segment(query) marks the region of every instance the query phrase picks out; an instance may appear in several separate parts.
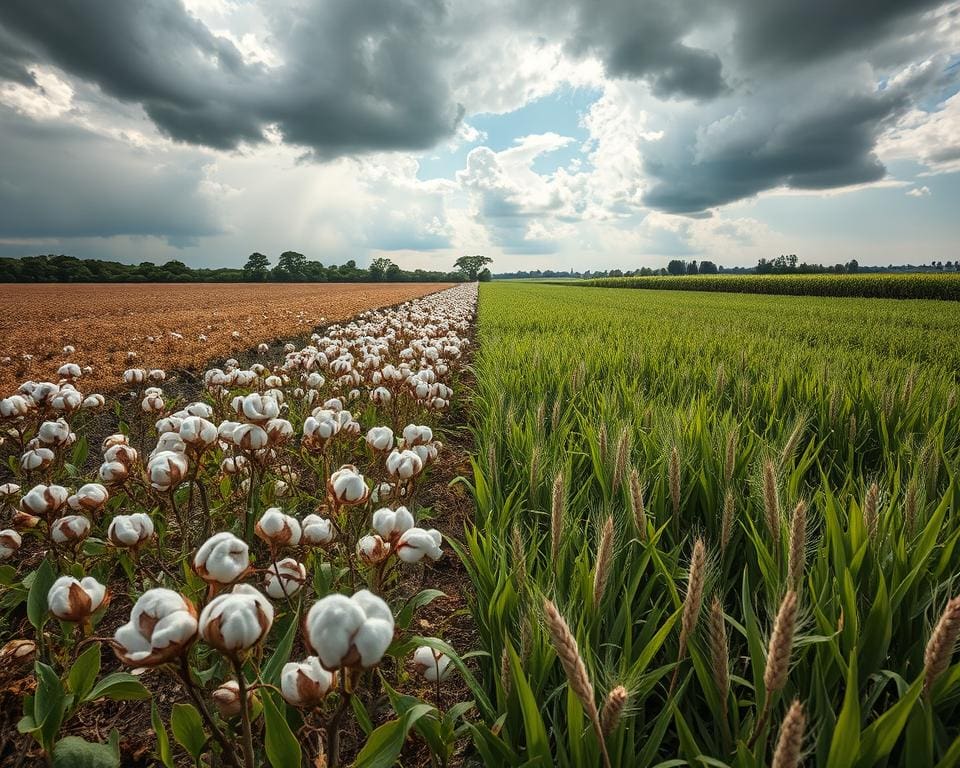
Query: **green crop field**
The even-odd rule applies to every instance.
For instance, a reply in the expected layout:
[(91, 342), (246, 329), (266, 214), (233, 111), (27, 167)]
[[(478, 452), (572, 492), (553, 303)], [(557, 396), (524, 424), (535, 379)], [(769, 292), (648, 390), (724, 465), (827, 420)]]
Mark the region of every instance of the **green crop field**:
[(849, 274), (723, 275), (655, 276), (644, 277), (600, 278), (580, 283), (589, 286), (665, 290), (729, 292), (760, 294), (877, 298), (960, 300), (960, 273), (941, 273), (893, 274), (885, 273)]
[[(473, 487), (478, 512), (461, 548), (476, 593), (469, 597), (484, 653), (481, 675), (502, 717), (494, 726), (474, 726), (473, 738), (486, 765), (594, 766), (609, 765), (777, 766), (776, 745), (801, 738), (811, 766), (954, 766), (960, 763), (960, 664), (949, 664), (960, 621), (960, 578), (957, 466), (960, 455), (960, 413), (957, 408), (960, 306), (951, 303), (619, 290), (497, 282), (481, 286), (473, 422), (476, 445)], [(554, 604), (576, 641), (565, 635)]]

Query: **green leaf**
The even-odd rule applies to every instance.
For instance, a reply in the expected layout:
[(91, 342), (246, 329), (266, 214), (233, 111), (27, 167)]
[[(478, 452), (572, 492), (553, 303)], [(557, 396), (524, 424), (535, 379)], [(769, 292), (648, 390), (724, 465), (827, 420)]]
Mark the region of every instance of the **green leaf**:
[(101, 652), (99, 643), (93, 643), (76, 659), (69, 672), (67, 682), (69, 691), (74, 694), (76, 701), (79, 702), (83, 700), (92, 687), (100, 670), (101, 664)]
[(863, 731), (857, 768), (867, 768), (878, 764), (891, 753), (908, 720), (910, 713), (922, 690), (923, 676), (921, 675), (900, 700)]
[(444, 592), (436, 589), (424, 589), (408, 600), (397, 614), (396, 625), (402, 629), (407, 629), (414, 616), (416, 611), (420, 608), (428, 604), (437, 598), (446, 596)]
[(290, 766), (299, 766), (301, 762), (301, 747), (296, 737), (291, 730), (281, 706), (274, 698), (275, 694), (271, 691), (265, 691), (263, 698), (263, 706), (265, 729), (265, 751), (270, 764), (276, 768), (286, 768)]
[(48, 617), (48, 608), (47, 595), (57, 576), (49, 558), (45, 558), (39, 567), (33, 574), (27, 600), (27, 616), (32, 626), (39, 632)]
[(189, 703), (179, 703), (173, 705), (170, 721), (171, 728), (175, 740), (197, 761), (203, 752), (206, 744), (207, 738), (203, 725), (201, 716), (195, 707)]
[(61, 724), (66, 706), (66, 698), (61, 681), (53, 668), (39, 661), (34, 664), (37, 677), (37, 689), (34, 698), (34, 711), (33, 718), (39, 730), (39, 735), (38, 739), (48, 752), (54, 743)]
[(262, 676), (263, 681), (268, 684), (279, 685), (281, 672), (284, 665), (289, 659), (299, 624), (298, 620), (298, 614), (294, 614), (291, 618), (289, 625), (271, 657), (263, 667)]
[(354, 763), (354, 768), (391, 768), (399, 756), (410, 730), (420, 718), (434, 710), (434, 706), (427, 704), (419, 704), (410, 708), (399, 718), (384, 724), (373, 731)]
[(107, 744), (89, 742), (77, 736), (68, 736), (57, 742), (52, 754), (52, 762), (53, 768), (118, 768), (120, 764), (119, 756), (112, 747)]
[(157, 755), (162, 763), (167, 768), (174, 768), (174, 763), (170, 749), (169, 738), (156, 706), (155, 701), (151, 701), (151, 720), (152, 726), (157, 738)]
[(540, 710), (540, 704), (533, 692), (524, 673), (524, 665), (509, 642), (506, 647), (510, 658), (510, 668), (513, 682), (520, 705), (523, 719), (528, 751), (532, 758), (539, 760), (543, 768), (554, 764), (546, 728)]
[(828, 763), (831, 768), (848, 768), (853, 765), (858, 753), (860, 745), (860, 714), (857, 667), (857, 656), (854, 650), (849, 658), (847, 679), (843, 705), (835, 727), (831, 744)]
[(102, 678), (86, 696), (84, 701), (91, 701), (105, 697), (117, 701), (145, 699), (150, 697), (150, 693), (135, 676), (125, 672), (117, 672)]

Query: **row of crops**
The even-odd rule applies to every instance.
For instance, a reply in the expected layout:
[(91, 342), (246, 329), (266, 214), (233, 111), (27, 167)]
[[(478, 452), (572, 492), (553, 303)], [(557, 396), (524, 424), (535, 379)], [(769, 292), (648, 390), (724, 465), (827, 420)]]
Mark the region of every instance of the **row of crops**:
[[(960, 629), (960, 525), (956, 474), (960, 452), (960, 413), (957, 408), (960, 312), (953, 304), (704, 294), (622, 291), (516, 283), (481, 286), (474, 406), (476, 519), (460, 548), (475, 590), (469, 601), (481, 641), (481, 677), (499, 717), (492, 725), (472, 727), (478, 753), (486, 765), (597, 766), (705, 765), (954, 766), (960, 763), (960, 664), (953, 652)], [(896, 278), (862, 278), (872, 285), (896, 286)], [(922, 286), (947, 286), (948, 280), (920, 278)], [(844, 284), (833, 278), (810, 278), (827, 286)]]
[(960, 300), (960, 273), (886, 274), (873, 273), (848, 275), (826, 274), (782, 275), (754, 275), (657, 276), (613, 278), (600, 278), (579, 283), (587, 286), (663, 290), (729, 292), (739, 293), (873, 298)]

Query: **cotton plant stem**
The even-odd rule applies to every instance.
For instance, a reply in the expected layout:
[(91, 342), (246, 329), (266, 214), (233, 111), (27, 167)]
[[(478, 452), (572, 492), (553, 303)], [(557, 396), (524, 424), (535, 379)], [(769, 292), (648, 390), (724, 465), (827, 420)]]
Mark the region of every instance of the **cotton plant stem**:
[(242, 745), (246, 768), (257, 768), (254, 759), (250, 713), (248, 703), (248, 693), (242, 663), (238, 658), (231, 658), (235, 670), (237, 679), (241, 706), (241, 717), (243, 738)]
[(221, 748), (224, 758), (228, 764), (234, 768), (241, 768), (239, 760), (232, 744), (225, 736), (213, 719), (202, 698), (198, 693), (192, 680), (187, 658), (184, 654), (180, 660), (180, 666), (178, 673), (189, 696), (200, 713), (207, 727)]

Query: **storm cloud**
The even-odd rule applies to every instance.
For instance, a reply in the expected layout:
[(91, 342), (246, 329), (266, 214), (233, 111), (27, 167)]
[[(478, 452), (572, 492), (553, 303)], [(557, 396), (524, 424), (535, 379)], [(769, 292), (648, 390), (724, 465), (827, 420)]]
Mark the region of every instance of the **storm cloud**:
[(40, 4), (29, 0), (11, 0), (0, 4), (0, 22), (19, 44), (5, 53), (9, 67), (43, 60), (89, 82), (122, 101), (139, 103), (160, 130), (177, 140), (221, 150), (263, 141), (266, 128), (274, 124), (287, 141), (301, 145), (323, 157), (384, 149), (423, 149), (452, 134), (462, 116), (462, 107), (452, 102), (442, 72), (443, 42), (435, 37), (446, 11), (436, 0), (374, 0), (362, 3), (337, 0), (273, 12), (284, 61), (277, 68), (246, 60), (231, 39), (213, 33), (177, 0), (104, 0), (93, 4), (79, 0), (54, 0)]

